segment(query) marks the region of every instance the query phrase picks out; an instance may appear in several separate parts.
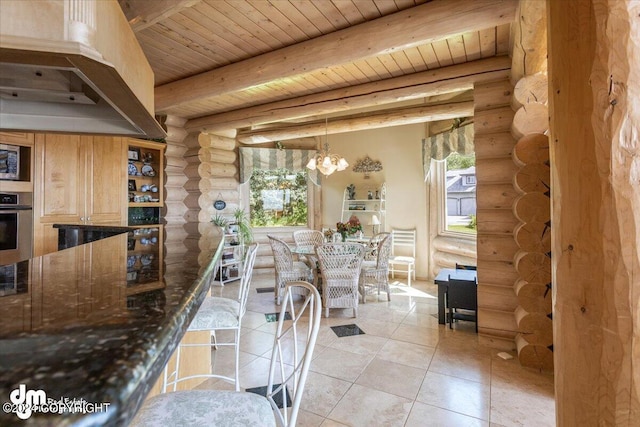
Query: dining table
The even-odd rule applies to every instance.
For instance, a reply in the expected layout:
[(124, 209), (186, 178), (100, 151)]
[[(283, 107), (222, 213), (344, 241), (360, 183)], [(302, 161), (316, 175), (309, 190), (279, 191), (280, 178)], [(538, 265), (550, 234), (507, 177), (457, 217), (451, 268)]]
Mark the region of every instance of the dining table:
[(442, 268), (439, 271), (434, 280), (435, 283), (438, 287), (438, 324), (446, 324), (446, 307), (445, 298), (448, 290), (449, 278), (457, 280), (475, 280), (477, 284), (477, 271), (473, 270)]
[(308, 261), (308, 265), (311, 269), (313, 273), (313, 285), (318, 289), (319, 282), (318, 277), (319, 279), (318, 267), (317, 260), (318, 262), (317, 256), (315, 251), (315, 247), (308, 245), (303, 246), (295, 246), (290, 248), (292, 254), (301, 255), (305, 257)]

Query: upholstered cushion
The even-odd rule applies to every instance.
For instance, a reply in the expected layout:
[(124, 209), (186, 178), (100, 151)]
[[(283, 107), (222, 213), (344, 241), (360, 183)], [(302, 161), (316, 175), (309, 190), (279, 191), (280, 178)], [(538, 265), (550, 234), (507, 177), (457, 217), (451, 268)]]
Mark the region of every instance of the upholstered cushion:
[(304, 271), (309, 270), (309, 268), (307, 264), (303, 262), (299, 261), (294, 261), (293, 264), (293, 269), (298, 269)]
[(268, 400), (262, 396), (253, 393), (210, 390), (191, 390), (166, 393), (151, 398), (146, 401), (132, 422), (130, 426), (143, 427), (198, 426), (235, 426), (239, 427), (254, 426), (276, 426), (275, 418)]
[(366, 260), (362, 262), (362, 266), (361, 269), (362, 271), (367, 270), (376, 269), (377, 265), (377, 261), (373, 260)]
[(398, 263), (414, 263), (415, 261), (416, 260), (412, 257), (404, 256), (395, 256), (390, 259), (391, 262)]
[(188, 331), (203, 330), (207, 330), (223, 328), (232, 328), (238, 326), (238, 320), (239, 302), (232, 299), (217, 297), (209, 297), (204, 301), (189, 327)]

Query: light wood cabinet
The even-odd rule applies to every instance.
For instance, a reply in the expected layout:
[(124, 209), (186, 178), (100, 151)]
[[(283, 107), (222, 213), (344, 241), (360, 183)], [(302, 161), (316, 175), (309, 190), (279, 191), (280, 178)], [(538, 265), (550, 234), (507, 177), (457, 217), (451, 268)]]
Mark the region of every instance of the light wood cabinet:
[(57, 250), (58, 231), (52, 228), (54, 223), (117, 225), (126, 225), (127, 218), (126, 179), (126, 145), (121, 137), (86, 136), (59, 134), (37, 134), (35, 138), (34, 225), (34, 256), (39, 256)]

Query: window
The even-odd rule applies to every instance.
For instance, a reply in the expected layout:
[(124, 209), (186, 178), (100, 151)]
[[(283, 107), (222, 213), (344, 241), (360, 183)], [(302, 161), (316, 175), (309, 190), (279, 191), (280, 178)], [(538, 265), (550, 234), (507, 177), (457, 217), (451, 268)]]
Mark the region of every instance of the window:
[(445, 198), (446, 202), (446, 220), (444, 229), (447, 231), (458, 232), (470, 234), (476, 234), (476, 198), (475, 155), (461, 155), (457, 153), (452, 153), (446, 160)]
[(249, 186), (249, 199), (251, 227), (305, 226), (308, 222), (308, 205), (307, 201), (308, 187), (306, 172), (292, 172), (283, 168), (270, 170), (253, 170)]

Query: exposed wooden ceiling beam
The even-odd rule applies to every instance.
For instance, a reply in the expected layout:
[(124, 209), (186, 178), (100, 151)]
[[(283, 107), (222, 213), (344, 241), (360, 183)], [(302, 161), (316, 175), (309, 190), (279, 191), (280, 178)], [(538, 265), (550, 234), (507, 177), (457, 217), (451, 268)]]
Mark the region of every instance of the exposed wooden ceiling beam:
[(263, 123), (317, 115), (323, 115), (351, 109), (385, 104), (470, 89), (476, 83), (508, 77), (512, 61), (506, 56), (490, 58), (389, 79), (324, 92), (207, 116), (189, 120), (184, 127), (190, 132), (197, 131), (208, 132), (254, 126)]
[(351, 117), (334, 120), (327, 124), (323, 121), (283, 127), (279, 129), (265, 129), (254, 131), (239, 132), (236, 138), (240, 143), (252, 144), (306, 137), (355, 131), (376, 128), (388, 127), (461, 117), (473, 116), (473, 101), (462, 102), (439, 105), (432, 105), (400, 109), (375, 113), (370, 113), (360, 117)]
[(306, 41), (177, 81), (157, 87), (155, 93), (156, 112), (163, 112), (173, 107), (227, 93), (261, 85), (273, 81), (334, 66), (355, 60), (393, 52), (444, 39), (457, 34), (474, 31), (512, 22), (515, 17), (518, 0), (458, 0), (453, 4), (447, 0), (434, 0), (424, 4)]
[(130, 25), (134, 32), (140, 31), (175, 14), (200, 2), (202, 0), (118, 0), (119, 3)]

